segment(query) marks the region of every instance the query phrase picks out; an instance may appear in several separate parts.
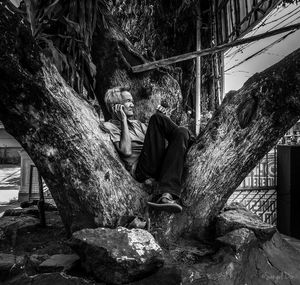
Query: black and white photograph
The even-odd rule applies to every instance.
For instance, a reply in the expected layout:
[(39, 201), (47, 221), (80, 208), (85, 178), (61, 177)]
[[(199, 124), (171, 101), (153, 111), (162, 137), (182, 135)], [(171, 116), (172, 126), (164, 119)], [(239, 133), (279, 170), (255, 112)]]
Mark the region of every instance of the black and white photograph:
[(300, 0), (5, 0), (0, 0), (0, 285), (82, 285), (300, 285)]

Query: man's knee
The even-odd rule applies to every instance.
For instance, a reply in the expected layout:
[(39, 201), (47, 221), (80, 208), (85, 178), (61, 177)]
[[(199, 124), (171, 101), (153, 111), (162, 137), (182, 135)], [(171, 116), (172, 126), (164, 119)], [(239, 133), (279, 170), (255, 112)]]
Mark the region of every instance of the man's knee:
[(176, 137), (179, 137), (185, 140), (189, 140), (190, 136), (190, 134), (187, 128), (183, 127), (178, 127), (176, 131)]
[(149, 121), (149, 125), (156, 125), (156, 126), (161, 124), (163, 123), (165, 118), (166, 118), (165, 115), (159, 112), (154, 113), (152, 116), (151, 116)]
[(161, 120), (164, 115), (160, 112), (157, 112), (153, 114), (150, 118), (149, 123), (152, 121), (157, 121)]

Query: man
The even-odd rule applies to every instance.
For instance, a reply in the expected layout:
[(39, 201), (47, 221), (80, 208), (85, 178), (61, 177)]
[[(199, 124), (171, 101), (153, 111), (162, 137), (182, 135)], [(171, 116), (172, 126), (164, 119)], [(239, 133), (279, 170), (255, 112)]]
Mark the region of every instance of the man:
[[(180, 198), (182, 176), (184, 160), (190, 137), (189, 132), (186, 128), (179, 127), (161, 112), (157, 112), (150, 118), (148, 126), (137, 120), (133, 120), (134, 112), (134, 104), (132, 96), (127, 88), (118, 87), (107, 90), (105, 97), (105, 104), (112, 117), (110, 121), (104, 123), (105, 128), (109, 130), (112, 140), (124, 163), (126, 168), (137, 181), (142, 182), (151, 177), (155, 178), (159, 183), (158, 189), (160, 194), (153, 202), (148, 202), (148, 205), (152, 208), (175, 213), (182, 211), (182, 207), (175, 201)], [(166, 110), (160, 106), (158, 110), (163, 111)], [(166, 141), (168, 142), (167, 148)]]

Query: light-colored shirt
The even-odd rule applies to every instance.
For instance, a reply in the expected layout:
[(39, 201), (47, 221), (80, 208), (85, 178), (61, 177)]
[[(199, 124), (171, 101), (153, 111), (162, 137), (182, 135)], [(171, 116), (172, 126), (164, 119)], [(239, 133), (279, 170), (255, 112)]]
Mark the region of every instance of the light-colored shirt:
[[(147, 125), (137, 120), (128, 120), (128, 127), (131, 140), (131, 145), (132, 155), (128, 157), (125, 157), (120, 154), (121, 158), (124, 162), (127, 170), (131, 171), (132, 167), (137, 163), (139, 156), (142, 150), (146, 132), (147, 130)], [(109, 131), (111, 140), (115, 143), (121, 141), (121, 122), (118, 120), (110, 120), (104, 123), (104, 127)]]

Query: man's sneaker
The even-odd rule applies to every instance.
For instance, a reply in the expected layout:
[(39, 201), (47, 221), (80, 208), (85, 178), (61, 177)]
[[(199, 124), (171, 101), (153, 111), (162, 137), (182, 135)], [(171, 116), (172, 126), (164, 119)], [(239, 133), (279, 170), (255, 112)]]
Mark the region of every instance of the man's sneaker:
[(182, 211), (182, 207), (173, 199), (172, 195), (168, 193), (163, 193), (165, 194), (162, 194), (160, 198), (159, 198), (154, 202), (147, 202), (148, 205), (155, 210), (166, 211), (166, 212), (175, 213), (179, 213)]

